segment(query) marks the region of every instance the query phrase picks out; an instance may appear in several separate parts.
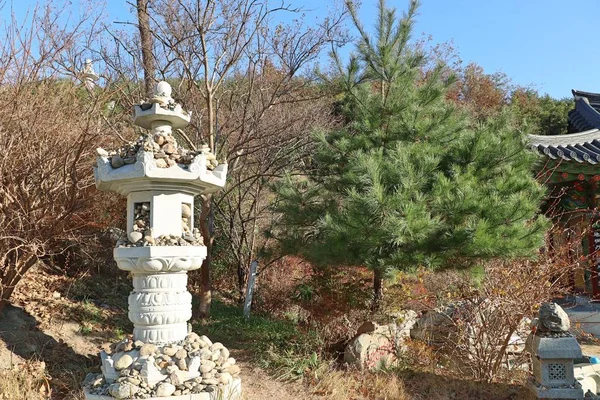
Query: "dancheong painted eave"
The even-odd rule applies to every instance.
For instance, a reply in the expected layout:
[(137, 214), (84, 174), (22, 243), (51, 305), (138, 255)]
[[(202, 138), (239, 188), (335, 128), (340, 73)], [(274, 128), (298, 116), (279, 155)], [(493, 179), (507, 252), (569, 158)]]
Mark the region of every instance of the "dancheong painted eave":
[(541, 156), (545, 156), (553, 160), (562, 160), (571, 162), (584, 163), (592, 165), (600, 164), (600, 129), (592, 129), (584, 132), (561, 135), (529, 135), (529, 141), (531, 148), (537, 151)]

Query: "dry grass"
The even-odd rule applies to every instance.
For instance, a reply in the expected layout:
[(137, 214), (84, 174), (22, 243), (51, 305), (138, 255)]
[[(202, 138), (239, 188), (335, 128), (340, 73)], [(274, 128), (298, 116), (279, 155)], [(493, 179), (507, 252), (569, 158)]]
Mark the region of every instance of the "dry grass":
[(312, 390), (315, 395), (321, 396), (325, 399), (332, 400), (366, 399), (373, 400), (406, 400), (411, 399), (410, 395), (406, 392), (404, 382), (396, 375), (392, 373), (374, 373), (344, 370), (330, 370), (323, 374)]
[(43, 364), (30, 362), (32, 363), (21, 364), (8, 370), (0, 370), (0, 400), (43, 400), (50, 399), (51, 391), (49, 382), (44, 371)]

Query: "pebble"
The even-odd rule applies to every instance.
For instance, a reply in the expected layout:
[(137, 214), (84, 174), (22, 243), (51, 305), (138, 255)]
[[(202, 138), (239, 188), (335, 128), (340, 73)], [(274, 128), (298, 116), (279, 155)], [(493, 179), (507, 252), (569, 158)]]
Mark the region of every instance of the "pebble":
[(204, 360), (206, 361), (203, 361), (200, 367), (200, 372), (203, 373), (207, 373), (214, 369), (216, 367), (216, 363), (215, 363), (212, 361)]
[(175, 358), (180, 359), (185, 359), (187, 356), (188, 355), (186, 350), (184, 349), (180, 349), (174, 354)]
[(223, 371), (229, 373), (233, 376), (239, 375), (241, 371), (240, 367), (237, 365), (232, 365), (228, 367)]
[(153, 354), (157, 352), (157, 346), (153, 344), (143, 344), (140, 349), (140, 356), (148, 356)]
[(168, 143), (162, 147), (162, 149), (166, 154), (170, 155), (176, 152), (176, 148), (174, 144), (170, 143)]
[[(182, 206), (182, 217), (185, 218), (190, 218), (192, 214), (191, 207), (187, 204), (183, 203)], [(197, 338), (200, 339), (200, 337)], [(197, 334), (196, 336), (198, 336)]]
[(116, 370), (123, 370), (129, 367), (133, 362), (133, 358), (128, 354), (124, 354), (114, 361), (114, 366)]
[(128, 236), (130, 241), (133, 243), (137, 243), (138, 242), (142, 239), (143, 235), (141, 232), (131, 231)]
[(137, 386), (133, 385), (129, 383), (117, 383), (110, 385), (108, 390), (111, 396), (112, 396), (116, 399), (120, 400), (125, 399), (130, 399), (134, 395), (141, 389)]
[(104, 157), (108, 157), (109, 155), (109, 153), (104, 149), (100, 147), (99, 147), (95, 149), (98, 156)]
[(161, 168), (166, 168), (167, 166), (167, 161), (166, 163), (165, 159), (156, 159), (155, 161), (156, 167)]
[(111, 158), (111, 166), (114, 168), (119, 168), (124, 165), (124, 159), (117, 155), (113, 155)]
[(220, 376), (218, 376), (219, 381), (224, 384), (229, 384), (233, 379), (232, 375), (230, 373), (224, 372), (225, 373), (221, 373)]
[(162, 350), (163, 354), (170, 356), (174, 356), (177, 352), (179, 350), (175, 347), (171, 346), (172, 347), (164, 347)]
[(171, 383), (163, 382), (158, 385), (156, 389), (156, 396), (159, 397), (163, 397), (161, 396), (167, 397), (172, 395), (176, 391), (176, 387), (172, 384)]
[(200, 335), (200, 340), (201, 340), (208, 346), (212, 346), (213, 344), (212, 342), (207, 336), (203, 335), (201, 337)]

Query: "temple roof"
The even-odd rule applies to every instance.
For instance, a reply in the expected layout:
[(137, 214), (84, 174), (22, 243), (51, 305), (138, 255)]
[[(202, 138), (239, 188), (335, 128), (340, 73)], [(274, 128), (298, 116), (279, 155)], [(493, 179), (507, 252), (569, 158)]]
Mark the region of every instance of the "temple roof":
[(585, 163), (595, 165), (600, 163), (600, 129), (593, 129), (582, 132), (562, 135), (529, 135), (530, 146), (540, 154), (554, 160), (573, 161), (579, 163)]
[(575, 108), (569, 112), (569, 132), (580, 132), (600, 128), (600, 94), (575, 90), (571, 90), (575, 101)]

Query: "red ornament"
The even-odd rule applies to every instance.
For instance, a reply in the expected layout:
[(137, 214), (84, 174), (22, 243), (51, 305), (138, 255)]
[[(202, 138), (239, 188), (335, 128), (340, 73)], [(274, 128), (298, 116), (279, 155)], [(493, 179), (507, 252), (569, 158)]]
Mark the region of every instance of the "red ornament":
[(593, 180), (596, 181), (600, 181), (600, 175), (594, 175)]
[(585, 175), (583, 174), (579, 174), (578, 177), (579, 180), (581, 181), (585, 180)]
[(569, 175), (568, 173), (564, 172), (561, 174), (561, 176), (563, 179), (567, 179)]

